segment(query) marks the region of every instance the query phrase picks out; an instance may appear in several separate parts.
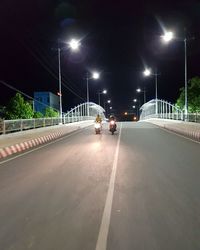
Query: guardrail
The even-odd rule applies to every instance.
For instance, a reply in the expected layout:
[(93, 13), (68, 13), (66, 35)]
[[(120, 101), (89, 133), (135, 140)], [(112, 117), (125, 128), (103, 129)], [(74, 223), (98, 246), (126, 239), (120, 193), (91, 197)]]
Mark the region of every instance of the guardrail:
[(143, 120), (153, 118), (169, 119), (176, 120), (180, 120), (189, 122), (193, 122), (200, 123), (200, 113), (188, 113), (186, 116), (183, 111), (179, 109), (174, 105), (166, 101), (157, 99), (154, 99), (144, 104), (140, 109), (141, 113), (140, 116), (140, 120)]
[(63, 115), (61, 119), (60, 117), (54, 118), (45, 118), (29, 119), (7, 120), (0, 120), (0, 134), (4, 134), (9, 133), (26, 130), (44, 127), (57, 125), (62, 124), (74, 123), (75, 122), (90, 120), (94, 120), (97, 114), (100, 114), (104, 119), (104, 114), (105, 110), (100, 106), (92, 102), (86, 102), (75, 107)]
[(166, 113), (164, 114), (159, 114), (155, 115), (157, 114), (148, 115), (144, 117), (140, 120), (144, 120), (154, 118), (168, 119), (175, 120), (186, 121), (191, 122), (200, 123), (200, 113), (188, 113), (187, 118), (184, 114), (176, 113)]
[(5, 134), (14, 132), (21, 131), (38, 128), (52, 126), (62, 124), (74, 123), (74, 122), (90, 120), (94, 119), (94, 117), (81, 117), (77, 116), (69, 117), (70, 116), (67, 117), (62, 119), (62, 123), (60, 118), (44, 118), (30, 119), (10, 120), (0, 120), (0, 134)]

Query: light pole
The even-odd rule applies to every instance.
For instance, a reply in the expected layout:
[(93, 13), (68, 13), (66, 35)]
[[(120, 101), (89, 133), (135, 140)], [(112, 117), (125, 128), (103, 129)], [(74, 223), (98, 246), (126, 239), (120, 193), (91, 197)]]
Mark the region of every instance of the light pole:
[[(184, 39), (176, 38), (174, 36), (173, 32), (169, 31), (168, 32), (164, 32), (166, 33), (162, 36), (161, 37), (165, 43), (167, 43), (171, 41), (172, 39), (176, 39), (176, 40), (184, 42), (184, 69), (185, 73), (184, 71), (185, 77), (184, 77), (185, 79), (185, 102), (184, 109), (185, 117), (185, 121), (187, 121), (188, 111), (188, 95), (187, 91), (188, 93), (187, 78), (187, 43), (188, 39), (185, 37)], [(192, 38), (189, 40), (193, 39), (195, 38)]]
[(139, 108), (137, 106), (137, 109), (135, 105), (133, 105), (132, 108), (135, 109), (136, 109), (136, 113), (137, 119), (139, 116)]
[(144, 94), (144, 103), (146, 103), (146, 91), (144, 87), (144, 90), (141, 90), (141, 88), (137, 88), (139, 89), (136, 89), (136, 92), (140, 93), (143, 92)]
[[(59, 102), (60, 118), (60, 123), (62, 123), (62, 87), (61, 70), (61, 50), (66, 49), (66, 47), (61, 48), (60, 45), (60, 41), (58, 41), (58, 66), (59, 82), (59, 94), (58, 92), (59, 98)], [(76, 51), (79, 49), (80, 43), (78, 40), (74, 39), (72, 39), (72, 40), (68, 42), (68, 45), (71, 50)]]
[(104, 89), (103, 91), (99, 91), (98, 94), (98, 103), (100, 107), (100, 95), (103, 94), (107, 94), (107, 90)]
[(95, 79), (95, 80), (99, 79), (100, 75), (98, 72), (93, 72), (91, 76), (90, 77), (88, 71), (86, 74), (87, 91), (87, 116), (89, 116), (89, 79)]
[(158, 92), (157, 88), (158, 90), (157, 84), (158, 86), (158, 76), (161, 75), (157, 73), (157, 68), (153, 74), (151, 71), (151, 69), (145, 69), (143, 73), (145, 77), (149, 77), (147, 76), (153, 75), (155, 78), (155, 92), (156, 106), (156, 116), (158, 113), (158, 101), (157, 103), (158, 96)]
[(106, 104), (111, 104), (111, 100), (109, 98), (109, 101), (108, 99), (106, 103), (104, 100), (104, 108), (106, 115), (107, 113), (107, 108)]

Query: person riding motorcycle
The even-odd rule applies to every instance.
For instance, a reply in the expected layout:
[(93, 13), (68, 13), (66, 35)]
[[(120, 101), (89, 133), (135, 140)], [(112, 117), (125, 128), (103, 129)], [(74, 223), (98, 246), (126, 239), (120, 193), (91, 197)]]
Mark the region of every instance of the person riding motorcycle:
[[(115, 122), (114, 127), (115, 125), (115, 131), (117, 127), (116, 123), (116, 119), (112, 114), (109, 118), (109, 123), (111, 123), (111, 121), (114, 121)], [(110, 125), (110, 126), (111, 126), (112, 125)]]

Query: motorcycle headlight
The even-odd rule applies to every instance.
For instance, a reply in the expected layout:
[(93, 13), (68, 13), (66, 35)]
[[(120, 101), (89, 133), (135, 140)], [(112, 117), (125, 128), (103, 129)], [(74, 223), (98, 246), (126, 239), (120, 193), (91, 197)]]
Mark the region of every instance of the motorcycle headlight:
[(95, 123), (95, 127), (96, 129), (100, 128), (100, 124), (99, 123)]

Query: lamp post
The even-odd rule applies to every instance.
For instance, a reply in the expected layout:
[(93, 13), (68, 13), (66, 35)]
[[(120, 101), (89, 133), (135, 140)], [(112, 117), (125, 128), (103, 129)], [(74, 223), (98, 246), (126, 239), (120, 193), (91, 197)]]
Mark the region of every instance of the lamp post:
[(155, 78), (155, 92), (156, 106), (156, 116), (158, 113), (158, 101), (157, 103), (158, 96), (158, 92), (157, 88), (158, 90), (157, 84), (158, 86), (158, 76), (161, 75), (157, 73), (157, 68), (153, 74), (151, 71), (151, 69), (147, 69), (149, 68), (145, 69), (143, 73), (145, 77), (147, 77), (151, 75), (153, 75)]
[(141, 88), (137, 88), (139, 89), (136, 89), (136, 92), (140, 93), (143, 92), (144, 94), (144, 103), (146, 103), (146, 91), (144, 87), (144, 90), (141, 90)]
[(98, 94), (98, 103), (100, 107), (100, 95), (103, 94), (107, 94), (107, 90), (104, 89), (103, 91), (99, 91)]
[(90, 77), (88, 72), (87, 71), (86, 77), (87, 91), (87, 116), (89, 116), (89, 80), (91, 79), (95, 79), (95, 80), (99, 79), (100, 75), (98, 72), (93, 72), (91, 76)]
[[(161, 37), (165, 43), (167, 43), (171, 41), (172, 39), (176, 39), (176, 40), (184, 42), (184, 70), (185, 86), (185, 103), (184, 107), (185, 121), (187, 121), (188, 111), (188, 95), (187, 91), (188, 93), (187, 78), (187, 43), (188, 39), (185, 37), (184, 39), (176, 38), (174, 36), (173, 32), (169, 31), (168, 32), (164, 32), (166, 33), (162, 36)], [(190, 38), (190, 40), (193, 39), (195, 38)]]
[(106, 115), (107, 113), (107, 108), (106, 104), (111, 104), (111, 100), (110, 99), (105, 102), (104, 100), (104, 108)]
[(135, 111), (137, 112), (135, 112), (137, 117), (139, 117), (139, 108), (135, 106), (137, 105), (133, 105), (132, 108), (137, 110)]
[[(66, 47), (61, 48), (60, 46), (60, 42), (58, 40), (58, 50), (57, 48), (58, 54), (58, 66), (59, 82), (59, 94), (58, 92), (59, 98), (59, 102), (60, 118), (60, 123), (62, 123), (62, 86), (61, 69), (61, 51), (64, 49), (66, 49)], [(78, 40), (74, 39), (72, 39), (72, 40), (68, 42), (68, 45), (71, 50), (76, 51), (79, 49), (80, 43)]]

